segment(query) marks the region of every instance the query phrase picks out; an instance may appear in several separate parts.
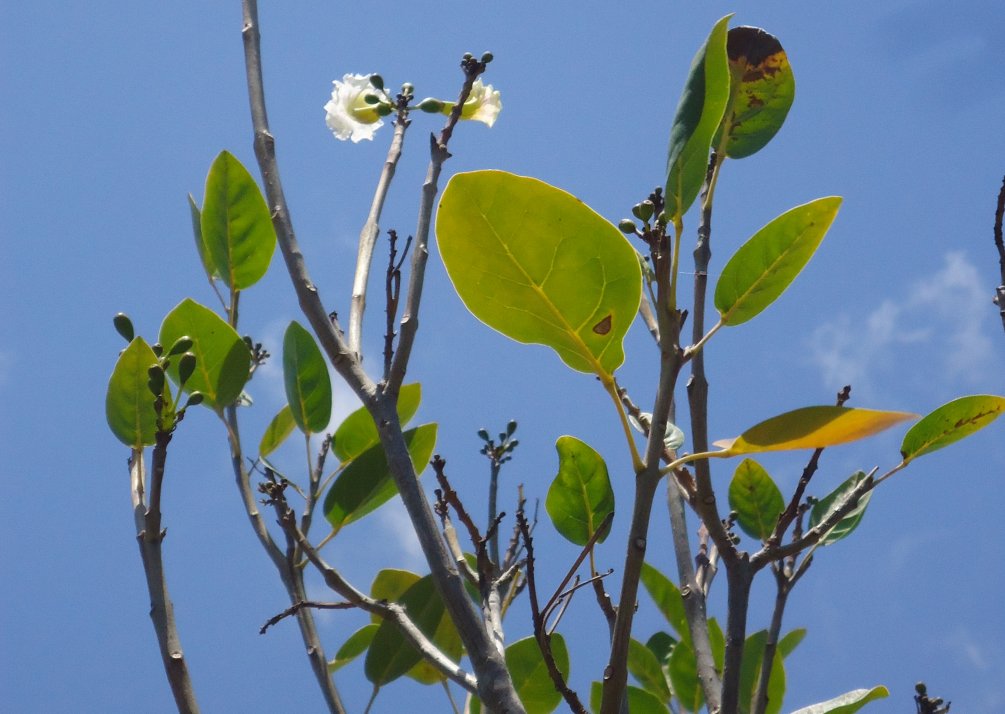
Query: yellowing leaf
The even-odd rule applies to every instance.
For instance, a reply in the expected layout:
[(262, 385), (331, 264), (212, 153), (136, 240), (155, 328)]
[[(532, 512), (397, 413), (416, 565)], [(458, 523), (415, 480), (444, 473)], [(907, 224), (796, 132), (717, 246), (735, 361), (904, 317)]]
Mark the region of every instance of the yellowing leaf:
[(1005, 397), (990, 395), (973, 395), (959, 398), (940, 407), (923, 418), (907, 432), (900, 451), (905, 462), (940, 449), (965, 437), (983, 428), (999, 417), (1005, 409)]
[(550, 346), (573, 370), (609, 376), (624, 362), (623, 341), (640, 303), (642, 282), (637, 253), (617, 228), (572, 195), (538, 180), (499, 171), (479, 171), (455, 175), (444, 190), (436, 220), (437, 243), (450, 279), (465, 305), (478, 319), (516, 341)]
[(734, 439), (714, 442), (716, 446), (723, 448), (728, 456), (759, 452), (822, 448), (838, 445), (871, 436), (905, 420), (916, 418), (915, 414), (891, 411), (883, 411), (835, 406), (816, 406), (802, 408), (773, 417), (756, 425)]

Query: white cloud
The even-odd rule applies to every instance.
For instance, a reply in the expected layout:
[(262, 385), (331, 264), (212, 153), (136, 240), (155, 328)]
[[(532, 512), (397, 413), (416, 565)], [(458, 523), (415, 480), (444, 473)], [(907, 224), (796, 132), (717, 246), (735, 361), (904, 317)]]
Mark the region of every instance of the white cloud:
[(873, 394), (879, 381), (897, 376), (897, 369), (921, 359), (942, 370), (952, 382), (963, 385), (980, 383), (992, 363), (992, 346), (989, 336), (983, 333), (982, 323), (988, 312), (988, 297), (975, 267), (962, 252), (946, 253), (943, 266), (933, 274), (915, 283), (899, 300), (887, 299), (866, 316), (857, 318), (844, 314), (818, 327), (809, 340), (811, 359), (819, 368), (826, 386), (852, 384), (859, 394)]
[(376, 513), (383, 529), (389, 532), (390, 538), (387, 544), (388, 548), (394, 550), (397, 557), (403, 560), (402, 567), (419, 572), (423, 572), (428, 569), (422, 550), (408, 515), (400, 498), (395, 498)]

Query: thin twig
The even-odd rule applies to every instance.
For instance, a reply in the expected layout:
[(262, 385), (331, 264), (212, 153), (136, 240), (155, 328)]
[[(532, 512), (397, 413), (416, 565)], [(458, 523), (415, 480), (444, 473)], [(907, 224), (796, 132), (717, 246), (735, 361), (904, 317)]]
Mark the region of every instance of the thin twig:
[(260, 628), (259, 633), (264, 635), (270, 626), (274, 626), (284, 619), (296, 613), (303, 608), (322, 609), (351, 609), (356, 607), (354, 604), (346, 602), (329, 602), (307, 601), (300, 601), (283, 611), (272, 617)]
[(1001, 283), (996, 289), (995, 302), (999, 307), (1003, 328), (1005, 330), (1005, 240), (1003, 240), (1003, 218), (1005, 218), (1005, 177), (1003, 177), (1003, 183), (998, 195), (995, 215), (994, 230), (994, 240), (999, 256)]
[(394, 326), (396, 320), (400, 294), (401, 276), (401, 268), (407, 255), (412, 241), (412, 236), (408, 237), (400, 260), (397, 259), (397, 232), (391, 228), (388, 232), (389, 238), (389, 256), (385, 279), (385, 311), (386, 315), (383, 376), (385, 380), (390, 370), (393, 354), (395, 333)]
[(450, 156), (448, 144), (475, 81), (479, 75), (485, 71), (486, 63), (471, 59), (461, 63), (466, 76), (459, 97), (438, 138), (430, 135), (430, 160), (422, 190), (406, 301), (401, 322), (399, 344), (386, 380), (388, 392), (396, 394), (401, 385), (410, 357), (418, 327), (418, 317), (424, 282), (425, 268), (428, 257), (428, 242), (433, 210), (438, 189), (438, 180), (444, 163)]
[(534, 567), (535, 563), (532, 538), (527, 520), (521, 503), (516, 515), (516, 522), (521, 531), (527, 555), (527, 574), (528, 588), (535, 638), (554, 686), (562, 695), (571, 710), (577, 714), (588, 714), (575, 691), (569, 688), (564, 675), (557, 666), (551, 646), (551, 636), (546, 630), (545, 618), (539, 606)]
[(129, 465), (135, 527), (150, 599), (150, 616), (153, 623), (167, 679), (180, 714), (198, 714), (199, 708), (181, 645), (165, 575), (162, 553), (163, 533), (161, 529), (161, 513), (159, 505), (167, 453), (167, 446), (171, 439), (171, 432), (158, 431), (156, 437), (150, 481), (149, 504), (145, 502), (145, 470), (142, 450), (133, 450)]

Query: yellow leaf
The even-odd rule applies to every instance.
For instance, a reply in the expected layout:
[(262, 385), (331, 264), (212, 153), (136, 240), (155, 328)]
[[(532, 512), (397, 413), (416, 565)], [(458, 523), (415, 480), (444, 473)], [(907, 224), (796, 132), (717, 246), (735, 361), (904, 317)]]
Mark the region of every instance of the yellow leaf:
[(797, 409), (768, 419), (747, 430), (734, 439), (715, 442), (715, 446), (722, 448), (729, 455), (774, 451), (822, 448), (853, 441), (874, 435), (902, 421), (917, 418), (916, 414), (901, 412), (872, 410), (833, 406), (817, 406)]

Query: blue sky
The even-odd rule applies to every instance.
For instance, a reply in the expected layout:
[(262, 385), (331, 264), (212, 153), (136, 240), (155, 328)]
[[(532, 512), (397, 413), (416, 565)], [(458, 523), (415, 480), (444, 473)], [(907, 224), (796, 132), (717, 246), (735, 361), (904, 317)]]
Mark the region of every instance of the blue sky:
[[(262, 23), (270, 117), (292, 215), (314, 277), (332, 310), (347, 311), (355, 241), (391, 134), (386, 127), (372, 144), (336, 143), (324, 125), (322, 108), (334, 79), (348, 72), (381, 72), (391, 88), (410, 80), (419, 96), (456, 94), (462, 52), (495, 52), (487, 80), (502, 91), (504, 109), (496, 126), (462, 125), (447, 172), (494, 167), (543, 179), (571, 192), (615, 222), (661, 181), (669, 125), (691, 57), (718, 16), (737, 10), (733, 24), (756, 24), (779, 36), (789, 55), (797, 80), (796, 101), (782, 132), (761, 154), (726, 165), (717, 194), (713, 271), (755, 230), (791, 206), (825, 195), (843, 195), (843, 210), (812, 263), (777, 304), (750, 324), (720, 332), (708, 346), (713, 438), (727, 437), (771, 414), (808, 404), (829, 403), (842, 384), (853, 384), (853, 405), (926, 412), (962, 393), (1005, 393), (1005, 336), (990, 298), (999, 280), (991, 232), (994, 199), (1005, 170), (1005, 88), (999, 69), (1005, 9), (997, 0), (800, 3), (766, 1), (749, 10), (724, 3), (450, 2), (381, 5), (263, 4)], [(142, 334), (155, 335), (164, 314), (186, 296), (213, 304), (193, 250), (186, 193), (200, 197), (209, 162), (225, 147), (252, 167), (250, 122), (244, 93), (239, 2), (65, 4), (43, 0), (6, 6), (0, 29), (0, 208), (5, 218), (0, 280), (0, 436), (5, 494), (0, 506), (0, 702), (16, 712), (172, 712), (155, 644), (130, 512), (125, 452), (103, 423), (104, 387), (121, 342), (110, 326), (113, 313), (127, 311)], [(1005, 472), (1005, 424), (999, 423), (961, 444), (925, 458), (878, 490), (855, 537), (822, 551), (791, 598), (786, 627), (808, 626), (810, 634), (789, 662), (786, 711), (859, 687), (886, 683), (893, 695), (866, 711), (908, 711), (914, 681), (921, 679), (967, 714), (991, 714), (1005, 710), (1003, 530), (998, 497)], [(207, 414), (191, 415), (172, 444), (165, 498), (167, 566), (182, 639), (204, 711), (319, 711), (320, 704), (293, 625), (258, 636), (258, 626), (287, 603), (240, 510), (221, 427)], [(508, 509), (518, 483), (542, 499), (556, 470), (555, 438), (569, 433), (590, 443), (606, 457), (620, 499), (614, 534), (600, 553), (600, 567), (621, 568), (616, 534), (626, 529), (629, 468), (606, 397), (590, 378), (570, 372), (546, 349), (515, 344), (476, 322), (458, 301), (433, 250), (419, 342), (409, 375), (425, 386), (420, 420), (440, 422), (439, 450), (468, 504), (483, 504), (487, 478), (475, 431), (518, 419), (521, 447), (502, 479)], [(340, 535), (324, 553), (364, 588), (379, 567), (423, 568), (399, 507), (391, 505)], [(242, 328), (278, 354), (280, 336), (298, 308), (277, 259), (265, 280), (242, 298)], [(416, 116), (382, 226), (413, 232), (430, 119)], [(602, 621), (592, 601), (575, 601), (565, 626), (573, 654), (572, 684), (584, 692), (601, 671)], [(825, 455), (814, 485), (821, 496), (855, 470), (894, 465), (902, 429)], [(647, 334), (637, 326), (629, 336), (622, 380), (640, 402), (650, 401), (656, 358)], [(251, 384), (257, 407), (244, 416), (245, 441), (253, 445), (283, 397), (275, 363)], [(446, 711), (443, 693), (400, 682), (381, 694), (374, 711)], [(320, 616), (325, 644), (332, 652), (363, 618), (331, 613)], [(794, 486), (806, 454), (762, 459), (784, 490)], [(672, 571), (666, 515), (657, 513), (649, 546), (654, 564)], [(337, 676), (351, 711), (361, 711), (369, 693), (358, 666)], [(559, 571), (575, 554), (543, 525), (538, 548)], [(751, 626), (767, 626), (772, 587), (756, 586)], [(506, 621), (510, 641), (528, 633), (526, 601)], [(640, 602), (641, 638), (661, 625), (648, 600)], [(377, 365), (381, 337), (375, 312), (365, 345)], [(356, 408), (343, 388), (335, 399), (339, 416)], [(716, 465), (715, 480), (725, 488), (735, 464)], [(722, 606), (722, 581), (715, 584), (712, 607)], [(283, 455), (297, 469), (297, 449)]]

